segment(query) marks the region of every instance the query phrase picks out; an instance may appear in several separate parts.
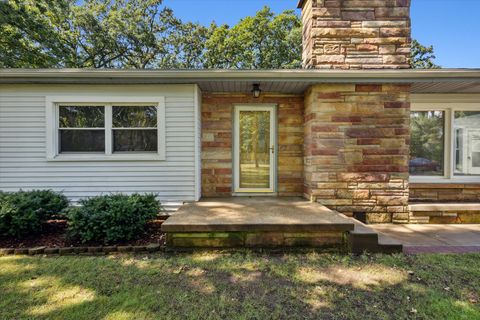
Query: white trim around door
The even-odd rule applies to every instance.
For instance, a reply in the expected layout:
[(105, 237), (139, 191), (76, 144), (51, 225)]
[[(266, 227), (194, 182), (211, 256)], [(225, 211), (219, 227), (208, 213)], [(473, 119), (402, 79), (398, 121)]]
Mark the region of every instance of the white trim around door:
[[(240, 193), (251, 194), (272, 194), (276, 192), (276, 173), (277, 135), (276, 126), (277, 122), (276, 111), (276, 105), (270, 104), (252, 104), (250, 105), (236, 105), (234, 111), (234, 151), (233, 149), (234, 159), (233, 169), (234, 175), (234, 192), (240, 194)], [(269, 166), (268, 171), (268, 185), (256, 187), (248, 186), (249, 187), (242, 186), (241, 179), (242, 179), (241, 170), (241, 147), (240, 120), (241, 112), (248, 112), (251, 111), (267, 111), (269, 114), (268, 158), (263, 157), (263, 161)], [(266, 146), (266, 140), (263, 145)]]

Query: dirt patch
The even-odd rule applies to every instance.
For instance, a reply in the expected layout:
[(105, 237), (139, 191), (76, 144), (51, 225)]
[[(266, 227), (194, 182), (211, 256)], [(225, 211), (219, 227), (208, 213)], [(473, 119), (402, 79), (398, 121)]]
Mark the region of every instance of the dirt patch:
[[(101, 246), (106, 244), (99, 242), (93, 242), (83, 243), (74, 239), (70, 239), (67, 235), (67, 222), (64, 220), (51, 220), (44, 224), (43, 231), (41, 234), (28, 236), (20, 239), (0, 237), (0, 248), (20, 248), (49, 247), (61, 247), (84, 246)], [(126, 245), (139, 246), (151, 244), (153, 243), (163, 245), (165, 244), (165, 234), (161, 232), (161, 225), (165, 220), (154, 220), (148, 224), (144, 233), (134, 240), (107, 244), (110, 245)]]

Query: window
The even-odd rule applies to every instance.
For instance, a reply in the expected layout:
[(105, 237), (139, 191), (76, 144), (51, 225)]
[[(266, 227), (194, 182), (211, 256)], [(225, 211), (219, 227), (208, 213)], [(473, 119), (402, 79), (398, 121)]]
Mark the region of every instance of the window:
[(105, 152), (105, 114), (103, 106), (67, 106), (61, 105), (59, 108), (59, 153), (78, 152)]
[(459, 176), (480, 175), (480, 111), (454, 111), (454, 119), (453, 126), (455, 134), (454, 138), (455, 140), (455, 158), (454, 167), (455, 169), (454, 174)]
[(158, 144), (157, 143), (157, 108), (154, 106), (113, 106), (113, 117), (113, 152), (156, 152)]
[(445, 119), (443, 111), (411, 111), (411, 140), (409, 170), (411, 175), (444, 176), (444, 143)]
[(133, 99), (127, 96), (120, 102), (105, 102), (105, 98), (97, 97), (98, 101), (93, 97), (81, 102), (73, 102), (71, 97), (51, 97), (46, 101), (50, 109), (47, 129), (49, 138), (47, 142), (48, 160), (67, 160), (164, 160), (165, 138), (165, 120), (164, 99), (161, 97), (145, 99), (146, 103), (140, 102), (142, 98)]
[(409, 170), (413, 182), (420, 182), (424, 181), (439, 182), (448, 180), (454, 182), (478, 182), (480, 178), (480, 105), (473, 103), (437, 103), (433, 104), (421, 103), (413, 103), (411, 114), (411, 137)]

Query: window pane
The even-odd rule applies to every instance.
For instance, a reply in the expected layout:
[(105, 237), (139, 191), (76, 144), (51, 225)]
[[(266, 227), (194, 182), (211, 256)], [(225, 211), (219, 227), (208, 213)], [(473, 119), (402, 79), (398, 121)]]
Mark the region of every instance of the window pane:
[(409, 164), (410, 174), (413, 175), (435, 176), (444, 175), (444, 131), (445, 124), (443, 111), (413, 111), (411, 114), (411, 143), (410, 150), (411, 156)]
[(270, 139), (271, 135), (270, 128), (270, 111), (240, 111), (239, 115), (240, 155), (239, 153), (240, 169), (240, 180), (239, 182), (240, 188), (270, 188), (270, 170), (271, 166), (270, 159)]
[(155, 152), (158, 150), (157, 145), (157, 130), (120, 130), (116, 129), (118, 130), (113, 130), (114, 148), (114, 152), (126, 152), (130, 151), (145, 152)]
[(455, 175), (480, 175), (480, 111), (456, 111), (454, 114), (454, 132), (455, 144), (454, 148), (455, 152)]
[(60, 139), (60, 152), (105, 152), (105, 130), (59, 130)]
[(104, 106), (60, 106), (59, 119), (59, 124), (61, 128), (100, 128), (104, 127)]
[(153, 127), (157, 127), (157, 108), (154, 106), (114, 106), (112, 111), (113, 113), (113, 127), (120, 128), (132, 128)]

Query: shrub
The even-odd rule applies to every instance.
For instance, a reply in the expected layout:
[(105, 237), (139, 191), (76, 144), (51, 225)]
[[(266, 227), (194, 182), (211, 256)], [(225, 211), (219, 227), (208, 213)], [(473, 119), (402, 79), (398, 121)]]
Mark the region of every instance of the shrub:
[(54, 215), (61, 214), (69, 205), (67, 198), (63, 195), (50, 190), (34, 190), (32, 191), (24, 191), (0, 193), (0, 236), (6, 236), (21, 237), (30, 234), (36, 234), (42, 232), (43, 223), (49, 219)]
[(68, 228), (70, 237), (78, 238), (83, 242), (89, 242), (91, 241), (109, 243), (125, 240), (130, 240), (139, 236), (144, 230), (147, 222), (155, 218), (160, 210), (160, 203), (156, 200), (156, 196), (152, 194), (141, 195), (139, 194), (126, 195), (122, 194), (113, 194), (90, 198), (80, 201), (81, 206), (70, 209), (68, 215)]

